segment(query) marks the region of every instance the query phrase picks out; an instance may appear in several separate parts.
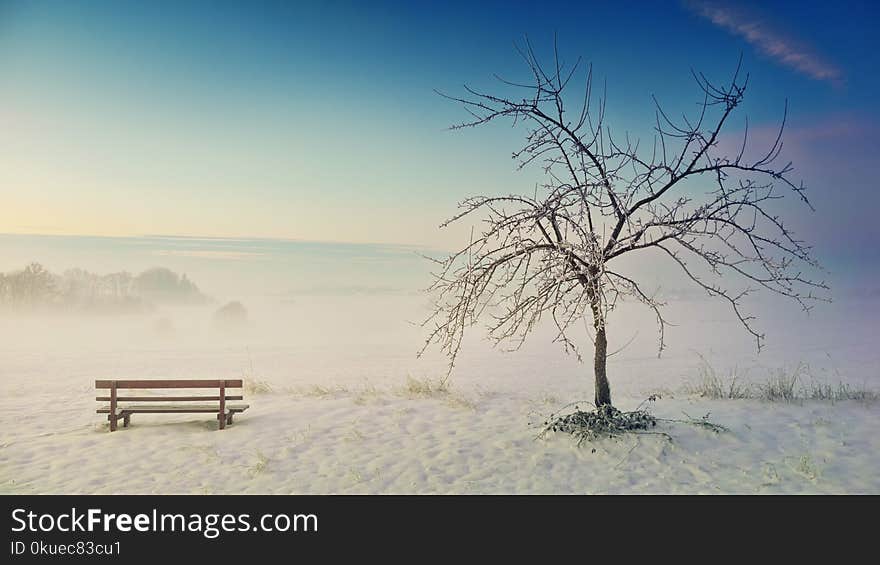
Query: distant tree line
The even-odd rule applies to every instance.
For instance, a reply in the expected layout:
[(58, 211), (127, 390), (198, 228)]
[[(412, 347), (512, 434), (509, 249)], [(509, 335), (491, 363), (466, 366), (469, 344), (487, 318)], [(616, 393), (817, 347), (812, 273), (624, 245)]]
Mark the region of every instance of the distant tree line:
[(153, 268), (136, 275), (124, 271), (101, 275), (78, 268), (67, 270), (62, 275), (53, 274), (38, 263), (32, 263), (19, 271), (0, 273), (0, 309), (17, 311), (85, 311), (115, 313), (132, 313), (151, 310), (159, 305), (182, 305), (203, 304), (210, 301), (185, 274), (179, 275), (167, 268)]

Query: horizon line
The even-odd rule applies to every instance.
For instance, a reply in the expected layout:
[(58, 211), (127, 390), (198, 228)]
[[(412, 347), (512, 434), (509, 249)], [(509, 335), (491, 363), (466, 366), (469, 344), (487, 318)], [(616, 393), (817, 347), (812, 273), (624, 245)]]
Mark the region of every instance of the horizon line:
[(391, 247), (445, 251), (435, 246), (427, 244), (414, 244), (383, 242), (379, 241), (361, 242), (342, 240), (314, 239), (271, 236), (219, 236), (197, 235), (167, 234), (131, 234), (127, 235), (115, 234), (61, 233), (27, 232), (0, 232), (0, 237), (14, 236), (37, 237), (86, 238), (111, 239), (153, 239), (203, 241), (253, 241), (326, 244), (383, 247)]

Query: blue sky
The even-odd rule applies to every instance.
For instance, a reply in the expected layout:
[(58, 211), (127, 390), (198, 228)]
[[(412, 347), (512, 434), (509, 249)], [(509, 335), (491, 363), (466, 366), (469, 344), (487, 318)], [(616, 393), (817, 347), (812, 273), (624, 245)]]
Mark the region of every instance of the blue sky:
[(732, 125), (734, 134), (747, 113), (755, 132), (771, 131), (787, 97), (791, 114), (786, 152), (810, 187), (819, 212), (794, 222), (839, 261), (859, 262), (867, 251), (853, 249), (852, 242), (878, 239), (873, 162), (877, 147), (876, 7), (870, 2), (725, 3), (699, 2), (303, 2), (27, 2), (0, 0), (0, 197), (0, 232), (107, 235), (159, 234), (282, 238), (451, 246), (462, 233), (443, 234), (435, 227), (469, 194), (530, 190), (537, 173), (516, 173), (510, 155), (523, 137), (506, 126), (452, 133), (444, 128), (464, 117), (461, 109), (437, 96), (434, 89), (457, 93), (464, 82), (489, 89), (494, 72), (514, 79), (524, 75), (512, 43), (527, 33), (538, 50), (546, 53), (556, 33), (564, 57), (584, 56), (607, 85), (610, 126), (648, 136), (652, 118), (651, 93), (673, 108), (684, 109), (699, 98), (689, 75), (691, 67), (721, 81), (729, 76), (741, 52), (752, 78), (745, 106)]

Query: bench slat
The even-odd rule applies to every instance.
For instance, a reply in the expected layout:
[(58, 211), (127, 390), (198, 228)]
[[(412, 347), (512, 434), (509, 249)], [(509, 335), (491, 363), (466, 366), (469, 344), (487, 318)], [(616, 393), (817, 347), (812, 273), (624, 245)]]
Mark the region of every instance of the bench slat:
[[(132, 402), (137, 401), (148, 401), (146, 402), (159, 401), (219, 401), (220, 396), (117, 396), (117, 401), (122, 402), (128, 401)], [(111, 397), (107, 396), (98, 396), (95, 401), (110, 401)], [(226, 396), (226, 400), (243, 400), (243, 396)]]
[(98, 389), (107, 389), (112, 388), (114, 382), (117, 389), (143, 389), (166, 388), (219, 388), (224, 385), (227, 388), (243, 388), (243, 379), (214, 380), (202, 379), (176, 380), (160, 380), (95, 380), (95, 387)]
[[(117, 407), (117, 414), (122, 413), (219, 413), (219, 406), (215, 405), (131, 405)], [(245, 411), (250, 405), (245, 404), (228, 404), (225, 411), (236, 413)], [(110, 407), (102, 407), (95, 412), (100, 413), (110, 413)]]

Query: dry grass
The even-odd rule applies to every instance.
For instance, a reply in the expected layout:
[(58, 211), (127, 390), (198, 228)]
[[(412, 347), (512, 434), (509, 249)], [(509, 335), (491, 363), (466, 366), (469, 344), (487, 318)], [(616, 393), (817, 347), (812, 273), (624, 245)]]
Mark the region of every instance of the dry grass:
[(358, 390), (354, 393), (354, 403), (358, 405), (363, 405), (372, 402), (380, 400), (382, 396), (379, 390), (372, 385), (368, 385)]
[(686, 393), (712, 399), (740, 399), (752, 397), (750, 387), (743, 382), (735, 370), (725, 377), (719, 376), (711, 365), (702, 359), (697, 378), (687, 383), (684, 388)]
[(866, 402), (874, 402), (880, 400), (880, 392), (870, 389), (865, 386), (858, 387), (841, 382), (833, 384), (815, 379), (811, 374), (808, 365), (801, 364), (788, 371), (781, 369), (776, 370), (764, 382), (747, 382), (737, 374), (735, 370), (726, 376), (720, 376), (704, 359), (700, 366), (698, 376), (683, 387), (685, 393), (711, 399), (753, 399), (771, 402), (788, 402), (817, 401), (835, 402), (850, 400)]
[(445, 401), (447, 405), (453, 408), (463, 409), (475, 411), (477, 408), (476, 402), (460, 394), (452, 394), (447, 397)]
[(256, 450), (255, 453), (256, 460), (254, 464), (248, 467), (248, 473), (253, 477), (260, 474), (265, 471), (268, 466), (270, 460), (261, 450)]
[(370, 385), (358, 388), (351, 388), (340, 385), (326, 385), (314, 384), (307, 387), (302, 387), (294, 388), (289, 390), (292, 394), (314, 398), (325, 399), (346, 398), (351, 397), (356, 405), (363, 405), (369, 402), (380, 400), (383, 393), (374, 386)]
[(412, 399), (430, 399), (441, 400), (451, 407), (456, 408), (476, 409), (476, 402), (460, 392), (453, 389), (447, 381), (427, 378), (419, 379), (408, 377), (405, 383), (399, 387), (393, 387), (389, 390), (385, 389), (378, 389), (372, 385), (355, 388), (350, 388), (339, 385), (324, 385), (314, 384), (307, 387), (301, 387), (289, 390), (292, 394), (321, 399), (351, 398), (355, 404), (362, 405), (374, 402), (381, 402), (391, 394), (401, 397)]
[(434, 380), (429, 378), (417, 379), (409, 376), (403, 388), (403, 392), (409, 396), (428, 397), (435, 397), (449, 395), (450, 389), (448, 382), (441, 380)]
[(791, 469), (805, 478), (814, 482), (819, 479), (821, 473), (817, 465), (809, 455), (803, 455), (790, 464)]
[(273, 392), (273, 389), (268, 382), (246, 377), (243, 382), (243, 390), (248, 395), (268, 394)]
[(314, 384), (306, 388), (297, 390), (297, 392), (303, 396), (318, 398), (331, 398), (350, 394), (349, 389), (340, 385), (332, 386)]
[(254, 369), (253, 361), (250, 355), (249, 349), (247, 349), (248, 361), (248, 368), (243, 377), (243, 389), (246, 394), (250, 395), (267, 394), (274, 391), (268, 382), (253, 377), (256, 373)]
[(867, 402), (875, 402), (880, 400), (880, 395), (877, 391), (871, 390), (864, 386), (857, 388), (842, 382), (835, 385), (819, 382), (813, 380), (810, 384), (803, 387), (802, 392), (804, 398), (811, 400), (836, 402), (834, 401), (853, 400)]
[(475, 402), (468, 398), (458, 391), (452, 390), (451, 386), (447, 380), (425, 378), (417, 379), (410, 376), (403, 387), (398, 392), (402, 395), (411, 398), (426, 398), (443, 400), (448, 405), (455, 408), (461, 408), (475, 410), (476, 406)]
[(779, 370), (764, 383), (757, 384), (758, 398), (772, 402), (793, 402), (803, 398), (799, 395), (798, 384), (799, 374), (804, 370), (804, 366), (799, 366), (792, 373), (788, 374), (783, 370)]

